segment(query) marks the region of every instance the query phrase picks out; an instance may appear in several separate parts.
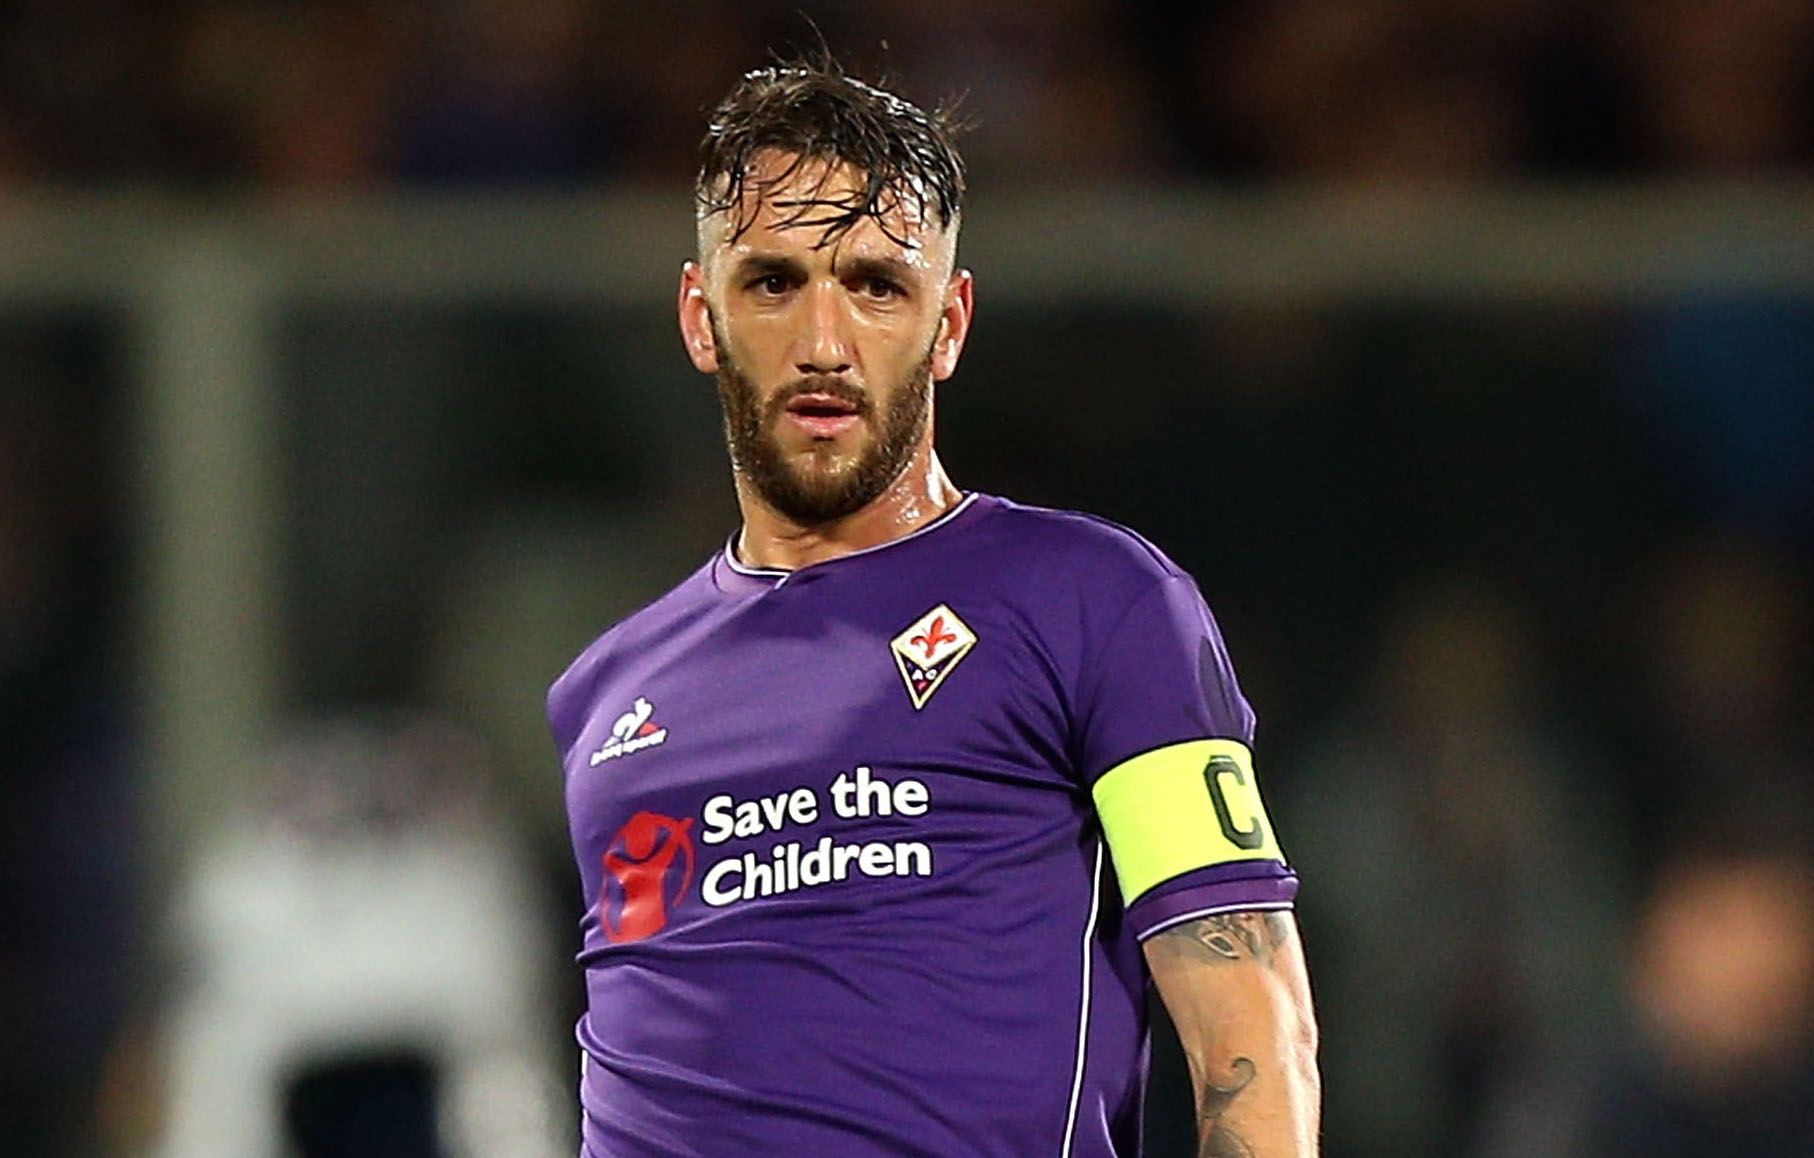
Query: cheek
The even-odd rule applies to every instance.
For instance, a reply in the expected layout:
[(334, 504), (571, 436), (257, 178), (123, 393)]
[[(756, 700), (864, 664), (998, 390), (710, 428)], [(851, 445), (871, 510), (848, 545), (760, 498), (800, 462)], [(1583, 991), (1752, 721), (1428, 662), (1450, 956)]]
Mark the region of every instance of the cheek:
[(786, 331), (769, 318), (740, 319), (728, 329), (721, 325), (717, 331), (721, 352), (727, 348), (731, 359), (740, 367), (760, 380), (766, 380), (774, 373), (774, 364), (785, 362), (787, 351)]
[(857, 344), (864, 368), (871, 380), (895, 381), (922, 362), (930, 349), (936, 354), (935, 341), (938, 335), (938, 319), (928, 320), (917, 316), (877, 319), (867, 324)]

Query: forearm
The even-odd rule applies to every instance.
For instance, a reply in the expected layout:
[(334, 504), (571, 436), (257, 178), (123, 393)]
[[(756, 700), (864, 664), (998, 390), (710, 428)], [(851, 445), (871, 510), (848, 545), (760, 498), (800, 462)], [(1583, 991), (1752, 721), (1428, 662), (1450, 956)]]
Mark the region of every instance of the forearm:
[(1316, 1066), (1316, 1032), (1303, 956), (1293, 920), (1287, 913), (1242, 912), (1199, 919), (1160, 933), (1146, 943), (1147, 961), (1178, 1031), (1189, 1063), (1198, 1116), (1199, 1158), (1297, 1158), (1316, 1154), (1321, 1089)]

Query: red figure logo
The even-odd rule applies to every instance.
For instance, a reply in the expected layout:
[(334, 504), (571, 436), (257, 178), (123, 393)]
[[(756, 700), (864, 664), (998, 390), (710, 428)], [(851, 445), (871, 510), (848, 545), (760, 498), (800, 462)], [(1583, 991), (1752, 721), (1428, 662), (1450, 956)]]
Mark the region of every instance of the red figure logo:
[[(635, 942), (657, 933), (667, 925), (670, 905), (678, 903), (688, 890), (694, 866), (694, 852), (690, 832), (692, 818), (681, 820), (648, 812), (638, 812), (618, 831), (603, 855), (604, 880), (600, 891), (600, 925), (608, 941), (616, 945)], [(668, 886), (671, 878), (678, 878), (671, 890)]]
[(930, 661), (938, 646), (943, 643), (957, 641), (958, 635), (944, 631), (944, 617), (936, 617), (925, 634), (913, 636), (909, 641), (910, 644), (921, 645), (924, 649), (926, 657)]

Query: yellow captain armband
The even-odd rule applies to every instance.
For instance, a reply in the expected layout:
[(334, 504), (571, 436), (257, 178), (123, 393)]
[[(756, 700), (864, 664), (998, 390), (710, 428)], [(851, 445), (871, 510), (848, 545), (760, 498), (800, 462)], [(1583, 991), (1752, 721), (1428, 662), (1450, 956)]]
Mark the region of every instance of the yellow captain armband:
[(1261, 801), (1248, 746), (1231, 739), (1203, 739), (1176, 744), (1140, 754), (1114, 767), (1098, 779), (1091, 791), (1113, 858), (1124, 901), (1129, 904), (1156, 885), (1192, 870), (1239, 861), (1284, 859)]

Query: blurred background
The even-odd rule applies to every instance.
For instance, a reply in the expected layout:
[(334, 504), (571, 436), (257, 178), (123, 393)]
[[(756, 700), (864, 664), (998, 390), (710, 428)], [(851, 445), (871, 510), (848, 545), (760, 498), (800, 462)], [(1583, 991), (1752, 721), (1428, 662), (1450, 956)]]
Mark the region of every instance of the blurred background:
[[(1200, 578), (1253, 702), (1275, 820), (1305, 882), (1300, 906), (1323, 1028), (1328, 1155), (1814, 1155), (1814, 954), (1810, 622), (1814, 527), (1814, 4), (1803, 0), (1243, 0), (1221, 3), (691, 0), (662, 6), (591, 0), (3, 0), (0, 31), (0, 1155), (571, 1155), (578, 893), (540, 701), (547, 684), (596, 633), (694, 568), (736, 525), (711, 385), (686, 365), (671, 316), (675, 276), (691, 245), (689, 178), (705, 109), (771, 49), (823, 37), (851, 65), (926, 104), (964, 93), (973, 190), (962, 259), (977, 271), (978, 323), (962, 371), (940, 394), (942, 455), (961, 485), (1105, 514), (1142, 530)], [(1149, 1122), (1155, 1156), (1189, 1154), (1188, 1093), (1174, 1047), (1161, 1041)]]

